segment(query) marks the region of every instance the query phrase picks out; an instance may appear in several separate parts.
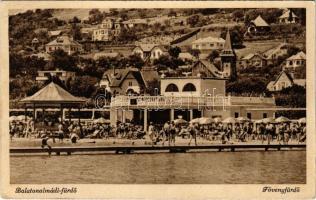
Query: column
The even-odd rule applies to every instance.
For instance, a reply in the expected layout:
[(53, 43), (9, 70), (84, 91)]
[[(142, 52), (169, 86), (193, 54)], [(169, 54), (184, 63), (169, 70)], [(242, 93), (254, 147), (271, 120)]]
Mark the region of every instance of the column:
[(147, 109), (144, 109), (144, 131), (147, 132), (148, 120), (148, 115), (147, 117), (148, 113)]
[(125, 123), (126, 121), (126, 110), (122, 109), (122, 122)]
[(95, 118), (95, 109), (92, 109), (92, 120), (96, 119)]
[(193, 109), (191, 109), (189, 110), (190, 114), (190, 122), (193, 118)]
[(170, 121), (173, 121), (174, 119), (174, 109), (170, 109)]
[(61, 123), (63, 123), (63, 108), (61, 103), (60, 106), (60, 113), (61, 119)]
[(27, 120), (27, 108), (24, 104), (25, 108), (25, 113), (24, 111), (25, 117), (25, 123)]

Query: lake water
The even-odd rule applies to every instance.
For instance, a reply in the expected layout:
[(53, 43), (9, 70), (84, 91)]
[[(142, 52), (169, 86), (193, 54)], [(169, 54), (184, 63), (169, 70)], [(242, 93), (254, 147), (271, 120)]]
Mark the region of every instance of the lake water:
[(230, 183), (241, 184), (258, 184), (262, 183), (271, 184), (297, 184), (306, 182), (306, 151), (255, 151), (251, 152), (215, 152), (193, 153), (180, 153), (174, 154), (168, 153), (146, 154), (129, 154), (117, 155), (113, 154), (99, 155), (82, 155), (60, 156), (10, 156), (11, 176), (11, 183), (47, 184), (69, 184), (79, 183), (86, 184), (108, 184), (112, 183), (127, 184), (135, 183), (140, 184), (150, 183), (157, 184), (226, 184)]

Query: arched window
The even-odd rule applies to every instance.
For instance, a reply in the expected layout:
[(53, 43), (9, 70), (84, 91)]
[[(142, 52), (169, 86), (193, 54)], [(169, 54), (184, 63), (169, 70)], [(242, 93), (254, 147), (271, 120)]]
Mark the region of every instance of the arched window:
[(196, 91), (196, 86), (195, 88), (194, 84), (190, 83), (187, 83), (183, 88), (183, 92), (192, 92)]
[(177, 86), (174, 84), (172, 83), (170, 84), (166, 87), (165, 92), (179, 92), (179, 90)]

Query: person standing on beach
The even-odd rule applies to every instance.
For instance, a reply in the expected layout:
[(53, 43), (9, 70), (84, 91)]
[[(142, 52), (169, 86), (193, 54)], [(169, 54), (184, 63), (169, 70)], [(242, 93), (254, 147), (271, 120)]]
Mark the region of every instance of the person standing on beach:
[(47, 136), (45, 136), (42, 140), (41, 148), (44, 149), (46, 146), (48, 149), (49, 157), (51, 155), (51, 151), (52, 147), (48, 144), (48, 140), (51, 139)]
[(170, 128), (169, 121), (167, 121), (164, 125), (164, 127), (163, 127), (166, 137), (168, 139), (168, 143), (170, 147)]
[(175, 142), (176, 132), (176, 128), (174, 122), (172, 121), (170, 125), (170, 139), (171, 141), (169, 142), (173, 143), (174, 147), (175, 146)]
[(192, 140), (193, 138), (195, 142), (195, 146), (197, 146), (197, 136), (196, 138), (197, 134), (197, 129), (196, 125), (194, 125), (190, 124), (189, 126), (190, 140), (188, 145), (190, 146)]
[(61, 142), (62, 143), (64, 138), (63, 125), (61, 122), (58, 126), (58, 134), (59, 142)]

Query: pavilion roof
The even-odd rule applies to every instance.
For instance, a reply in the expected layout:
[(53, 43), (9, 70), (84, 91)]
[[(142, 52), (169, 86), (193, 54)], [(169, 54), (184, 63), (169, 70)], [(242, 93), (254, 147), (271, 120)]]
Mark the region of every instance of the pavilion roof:
[(20, 101), (22, 103), (28, 103), (45, 104), (49, 103), (50, 104), (77, 104), (84, 103), (86, 100), (82, 98), (74, 96), (58, 85), (53, 82), (51, 82), (43, 88), (41, 89), (33, 95), (25, 98)]

